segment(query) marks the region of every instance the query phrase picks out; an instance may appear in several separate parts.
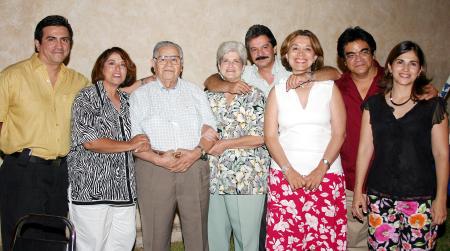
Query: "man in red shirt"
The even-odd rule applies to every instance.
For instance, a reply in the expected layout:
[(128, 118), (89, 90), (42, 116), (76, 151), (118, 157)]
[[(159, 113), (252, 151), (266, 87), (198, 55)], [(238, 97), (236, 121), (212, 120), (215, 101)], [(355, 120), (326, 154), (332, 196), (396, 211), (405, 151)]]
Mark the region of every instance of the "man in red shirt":
[[(338, 40), (337, 47), (338, 55), (348, 70), (335, 82), (341, 92), (347, 112), (346, 131), (346, 138), (341, 149), (340, 154), (345, 176), (348, 226), (347, 239), (347, 250), (368, 250), (367, 242), (368, 234), (368, 223), (366, 219), (362, 222), (353, 217), (351, 211), (355, 178), (356, 162), (360, 136), (362, 112), (361, 106), (369, 97), (382, 91), (377, 84), (382, 80), (384, 73), (384, 68), (379, 65), (375, 58), (376, 43), (371, 34), (357, 26), (353, 28), (347, 28), (340, 36)], [(437, 95), (437, 90), (429, 83), (423, 95), (418, 98), (422, 99), (428, 99)]]
[(345, 105), (347, 114), (346, 129), (346, 138), (341, 149), (340, 154), (346, 182), (346, 191), (348, 226), (347, 241), (347, 250), (368, 250), (367, 242), (368, 230), (367, 218), (362, 223), (352, 216), (351, 211), (355, 178), (356, 161), (360, 135), (362, 113), (361, 106), (366, 99), (380, 91), (378, 84), (381, 80), (384, 74), (384, 70), (375, 59), (376, 43), (372, 35), (359, 27), (347, 28), (339, 37), (337, 47), (338, 55), (348, 70), (335, 82), (341, 92)]

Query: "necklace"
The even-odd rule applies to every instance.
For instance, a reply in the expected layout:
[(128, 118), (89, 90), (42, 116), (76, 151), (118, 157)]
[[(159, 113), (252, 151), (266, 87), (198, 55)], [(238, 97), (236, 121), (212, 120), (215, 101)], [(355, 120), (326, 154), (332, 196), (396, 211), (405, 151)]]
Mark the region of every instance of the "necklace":
[(389, 97), (391, 103), (396, 106), (400, 106), (404, 105), (411, 100), (411, 96), (405, 101), (402, 103), (395, 103), (393, 100), (392, 96), (392, 92), (391, 90)]

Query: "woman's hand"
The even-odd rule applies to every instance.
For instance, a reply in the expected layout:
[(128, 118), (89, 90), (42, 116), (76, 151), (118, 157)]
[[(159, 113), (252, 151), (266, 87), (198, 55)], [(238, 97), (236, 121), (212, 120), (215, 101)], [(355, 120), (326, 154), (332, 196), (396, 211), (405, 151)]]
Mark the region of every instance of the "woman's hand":
[(447, 212), (446, 203), (445, 199), (441, 199), (435, 198), (437, 199), (433, 200), (431, 208), (432, 224), (436, 225), (440, 225), (441, 224), (446, 220), (447, 216)]
[(308, 190), (313, 190), (317, 189), (322, 181), (324, 176), (326, 173), (328, 169), (326, 165), (322, 163), (321, 163), (308, 175), (305, 178), (305, 189)]
[(366, 195), (361, 193), (362, 192), (356, 192), (355, 190), (352, 205), (352, 215), (362, 221), (367, 213), (367, 204)]
[(303, 177), (295, 170), (291, 167), (289, 167), (286, 171), (284, 175), (290, 186), (292, 190), (296, 190), (305, 186), (305, 181)]
[(150, 142), (148, 138), (145, 134), (139, 134), (135, 136), (129, 141), (129, 143), (131, 147), (134, 152), (142, 152), (149, 151), (151, 148)]

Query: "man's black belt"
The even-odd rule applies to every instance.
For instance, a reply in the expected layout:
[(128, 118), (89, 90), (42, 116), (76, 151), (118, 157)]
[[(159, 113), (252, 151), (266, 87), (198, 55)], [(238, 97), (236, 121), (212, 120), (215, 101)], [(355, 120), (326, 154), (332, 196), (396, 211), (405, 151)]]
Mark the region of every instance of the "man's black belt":
[[(28, 162), (36, 164), (46, 165), (53, 166), (59, 166), (62, 161), (65, 160), (66, 157), (59, 157), (55, 159), (49, 159), (49, 160), (41, 158), (36, 156), (30, 155), (28, 161)], [(20, 152), (16, 152), (5, 156), (9, 156), (15, 158), (15, 159), (19, 159), (22, 153)]]

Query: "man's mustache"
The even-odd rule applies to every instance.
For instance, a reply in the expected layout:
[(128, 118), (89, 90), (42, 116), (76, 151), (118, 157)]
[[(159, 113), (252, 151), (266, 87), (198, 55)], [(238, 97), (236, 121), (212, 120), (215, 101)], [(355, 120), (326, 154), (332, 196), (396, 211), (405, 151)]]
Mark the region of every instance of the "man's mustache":
[(254, 60), (257, 61), (267, 59), (270, 57), (266, 56), (261, 56), (259, 57), (258, 57)]

